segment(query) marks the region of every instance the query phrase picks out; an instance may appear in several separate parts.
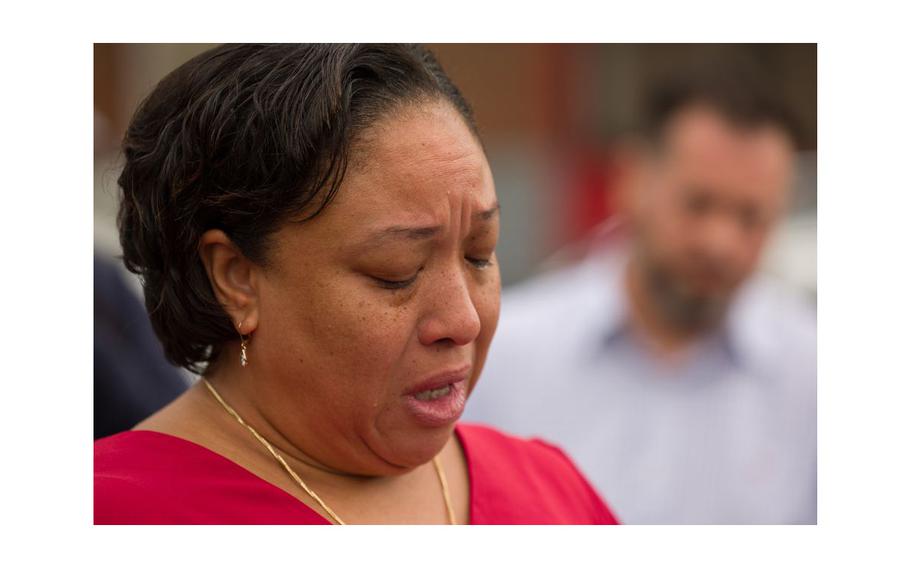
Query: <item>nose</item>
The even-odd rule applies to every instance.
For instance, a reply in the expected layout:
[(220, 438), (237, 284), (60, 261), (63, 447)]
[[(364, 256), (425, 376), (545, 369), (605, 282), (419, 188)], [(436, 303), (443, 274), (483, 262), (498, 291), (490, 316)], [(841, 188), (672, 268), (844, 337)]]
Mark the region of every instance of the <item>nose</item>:
[(728, 263), (736, 260), (742, 239), (742, 235), (739, 227), (732, 215), (718, 214), (708, 216), (704, 220), (700, 232), (699, 247), (703, 254), (713, 261), (719, 263)]
[(454, 271), (439, 277), (439, 284), (429, 291), (428, 309), (420, 321), (418, 331), (419, 339), (423, 345), (443, 344), (447, 343), (460, 346), (473, 342), (480, 335), (481, 323), (475, 302), (472, 296), (472, 289), (463, 272)]

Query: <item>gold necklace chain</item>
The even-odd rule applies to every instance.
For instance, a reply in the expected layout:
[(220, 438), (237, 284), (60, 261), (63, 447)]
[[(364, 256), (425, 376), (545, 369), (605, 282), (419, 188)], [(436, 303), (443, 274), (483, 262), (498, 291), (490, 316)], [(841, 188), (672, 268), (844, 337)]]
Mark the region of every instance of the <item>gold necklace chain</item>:
[[(211, 383), (207, 379), (202, 378), (203, 382), (214, 397), (228, 413), (232, 416), (243, 426), (260, 442), (264, 445), (269, 452), (282, 466), (291, 477), (310, 497), (314, 499), (336, 524), (345, 525), (341, 518), (311, 489), (305, 483), (266, 439), (259, 434), (253, 427), (246, 423), (238, 413), (229, 405), (223, 399)], [(449, 524), (457, 524), (445, 474), (437, 455), (432, 460), (440, 483), (447, 512)]]

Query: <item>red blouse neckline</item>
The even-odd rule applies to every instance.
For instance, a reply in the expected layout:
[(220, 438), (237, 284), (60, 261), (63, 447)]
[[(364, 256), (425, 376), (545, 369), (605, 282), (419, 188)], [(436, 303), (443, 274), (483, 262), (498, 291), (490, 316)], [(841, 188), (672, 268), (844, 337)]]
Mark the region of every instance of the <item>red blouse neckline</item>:
[[(205, 452), (228, 464), (239, 473), (269, 487), (272, 491), (279, 492), (310, 513), (321, 519), (327, 524), (333, 524), (320, 513), (290, 493), (278, 486), (264, 479), (241, 465), (211, 449), (196, 442), (177, 436), (153, 430), (129, 430), (128, 433), (132, 435), (151, 435), (166, 438), (176, 442), (184, 444)], [(474, 476), (470, 454), (461, 431), (461, 424), (457, 423), (454, 430), (457, 440), (465, 459), (468, 478), (469, 496), (469, 525), (475, 517)]]

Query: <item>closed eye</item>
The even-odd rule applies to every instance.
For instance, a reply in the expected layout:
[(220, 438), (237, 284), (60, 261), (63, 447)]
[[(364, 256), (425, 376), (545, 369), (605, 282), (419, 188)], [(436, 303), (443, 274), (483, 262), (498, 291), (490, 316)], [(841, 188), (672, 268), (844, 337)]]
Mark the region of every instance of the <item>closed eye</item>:
[(397, 290), (406, 288), (412, 285), (417, 279), (419, 271), (413, 277), (403, 280), (389, 280), (376, 277), (372, 277), (380, 287), (391, 290)]
[(493, 264), (491, 258), (485, 258), (465, 257), (467, 261), (477, 268), (483, 269), (488, 267)]
[[(402, 280), (395, 280), (385, 279), (373, 276), (371, 277), (381, 288), (392, 290), (399, 290), (407, 288), (416, 282), (419, 274), (423, 269), (422, 268), (410, 278)], [(492, 258), (487, 258), (465, 257), (466, 261), (476, 268), (480, 269), (484, 269), (493, 265)]]

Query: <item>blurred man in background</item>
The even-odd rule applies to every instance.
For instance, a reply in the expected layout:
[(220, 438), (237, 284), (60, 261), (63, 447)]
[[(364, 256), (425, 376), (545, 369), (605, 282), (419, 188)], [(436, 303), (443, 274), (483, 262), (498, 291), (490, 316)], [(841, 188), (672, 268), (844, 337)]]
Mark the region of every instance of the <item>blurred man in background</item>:
[(615, 198), (624, 231), (576, 265), (523, 284), (504, 296), (501, 320), (482, 379), (468, 406), (466, 417), (529, 435), (543, 435), (562, 445), (606, 496), (624, 523), (816, 523), (816, 335), (814, 311), (768, 278), (755, 273), (769, 235), (786, 210), (795, 165), (794, 124), (775, 97), (774, 87), (746, 64), (727, 66), (691, 69), (659, 86), (648, 100), (643, 141)]

